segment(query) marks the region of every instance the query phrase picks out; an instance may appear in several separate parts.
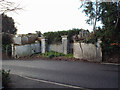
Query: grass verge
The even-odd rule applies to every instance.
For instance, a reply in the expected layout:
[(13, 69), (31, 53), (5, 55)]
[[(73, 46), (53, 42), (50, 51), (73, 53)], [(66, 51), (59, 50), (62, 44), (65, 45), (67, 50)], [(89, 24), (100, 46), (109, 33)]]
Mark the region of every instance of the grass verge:
[(41, 55), (48, 58), (50, 58), (62, 56), (69, 58), (72, 58), (73, 56), (73, 54), (65, 54), (52, 51), (48, 52), (45, 53)]

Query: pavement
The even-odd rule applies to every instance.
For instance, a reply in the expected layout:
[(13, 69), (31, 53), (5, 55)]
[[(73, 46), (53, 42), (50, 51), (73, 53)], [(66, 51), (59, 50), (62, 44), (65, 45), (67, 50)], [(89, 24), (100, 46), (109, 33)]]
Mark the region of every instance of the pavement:
[(67, 87), (58, 85), (47, 83), (34, 80), (29, 79), (24, 77), (12, 74), (10, 75), (11, 79), (11, 83), (10, 81), (8, 89), (9, 88), (52, 88), (50, 87), (55, 88), (69, 88)]
[(26, 88), (79, 88), (83, 89), (90, 88), (118, 88), (119, 86), (119, 81), (118, 83), (119, 75), (119, 65), (113, 65), (103, 64), (84, 62), (77, 62), (59, 61), (41, 60), (5, 60), (1, 63), (3, 63), (3, 68), (7, 70), (9, 69), (11, 70), (12, 78), (12, 82), (11, 86), (17, 88), (25, 87)]

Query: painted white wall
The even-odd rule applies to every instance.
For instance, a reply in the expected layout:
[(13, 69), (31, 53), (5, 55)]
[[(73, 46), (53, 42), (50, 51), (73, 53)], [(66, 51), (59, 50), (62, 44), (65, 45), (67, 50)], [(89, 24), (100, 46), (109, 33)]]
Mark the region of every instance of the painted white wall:
[(40, 52), (40, 43), (35, 43), (33, 44), (19, 45), (20, 46), (16, 45), (14, 47), (14, 52), (13, 50), (14, 54), (13, 57), (18, 58), (20, 57), (32, 55), (32, 54)]
[(14, 37), (13, 39), (13, 43), (16, 44), (21, 45), (22, 44), (21, 37)]
[(50, 44), (48, 48), (50, 50), (48, 51), (53, 51), (61, 53), (63, 53), (63, 45), (61, 44)]
[[(78, 42), (74, 43), (73, 48), (74, 48), (73, 51), (74, 49), (73, 53), (74, 51), (74, 56), (75, 58), (84, 59), (92, 61), (101, 61), (102, 59), (102, 54), (101, 47), (97, 47), (93, 44), (91, 44), (81, 43), (82, 51), (80, 47), (80, 43), (76, 43)], [(83, 49), (83, 54), (82, 52)], [(98, 49), (97, 50), (97, 48), (98, 48)]]

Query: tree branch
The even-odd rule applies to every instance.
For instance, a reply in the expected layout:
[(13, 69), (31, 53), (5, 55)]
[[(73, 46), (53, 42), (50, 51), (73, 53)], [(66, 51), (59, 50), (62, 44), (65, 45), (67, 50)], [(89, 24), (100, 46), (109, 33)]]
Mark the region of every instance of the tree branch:
[(14, 2), (10, 2), (5, 0), (0, 0), (0, 13), (5, 13), (18, 10), (21, 10), (23, 8), (20, 8), (20, 4), (16, 5), (15, 4)]

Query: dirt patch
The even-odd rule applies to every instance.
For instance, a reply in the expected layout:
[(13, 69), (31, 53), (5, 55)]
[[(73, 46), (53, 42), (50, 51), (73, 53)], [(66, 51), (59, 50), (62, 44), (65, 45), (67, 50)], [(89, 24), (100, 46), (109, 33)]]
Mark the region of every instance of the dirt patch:
[(42, 55), (38, 55), (34, 54), (35, 55), (21, 57), (16, 59), (21, 60), (41, 60), (39, 59), (45, 60), (50, 58), (43, 57)]
[(71, 58), (69, 58), (62, 56), (58, 57), (55, 57), (51, 59), (53, 60), (57, 60), (70, 61), (88, 61), (84, 59)]
[(9, 58), (5, 52), (3, 52), (2, 55), (2, 60), (8, 60)]
[(104, 57), (106, 58), (104, 62), (107, 63), (120, 63), (120, 52), (119, 54), (116, 54), (109, 56)]
[(56, 57), (50, 58), (45, 57), (41, 55), (32, 55), (30, 56), (26, 56), (18, 58), (18, 60), (53, 60), (66, 61), (86, 61), (88, 60), (74, 58), (72, 58), (74, 57), (70, 58), (63, 56)]
[(114, 57), (112, 58), (110, 58), (106, 61), (103, 62), (107, 63), (120, 63), (120, 58)]
[[(61, 56), (50, 58), (45, 57), (41, 55), (35, 54), (34, 55), (21, 57), (16, 60), (53, 60), (66, 61), (74, 61), (87, 62), (95, 63), (99, 63), (101, 62), (91, 61), (83, 59), (79, 59), (75, 58), (74, 57), (70, 58), (63, 56)], [(115, 57), (107, 59), (108, 60), (103, 62), (105, 63), (120, 63), (120, 59), (118, 57)]]

